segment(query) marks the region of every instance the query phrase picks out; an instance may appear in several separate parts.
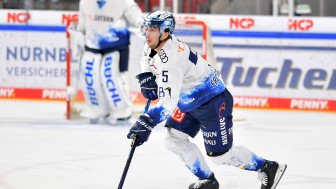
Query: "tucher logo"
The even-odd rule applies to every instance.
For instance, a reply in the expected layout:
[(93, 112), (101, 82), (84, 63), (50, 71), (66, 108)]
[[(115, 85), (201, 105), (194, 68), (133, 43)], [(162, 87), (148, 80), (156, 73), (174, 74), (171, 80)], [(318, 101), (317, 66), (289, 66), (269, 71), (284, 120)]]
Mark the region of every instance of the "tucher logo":
[(168, 58), (164, 50), (162, 49), (161, 49), (158, 54), (162, 62), (165, 63), (168, 61)]

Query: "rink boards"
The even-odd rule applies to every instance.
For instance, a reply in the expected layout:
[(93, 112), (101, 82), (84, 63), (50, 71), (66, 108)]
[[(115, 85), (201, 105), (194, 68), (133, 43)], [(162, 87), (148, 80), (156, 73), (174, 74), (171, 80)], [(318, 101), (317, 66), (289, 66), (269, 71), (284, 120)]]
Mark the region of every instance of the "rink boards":
[[(235, 97), (235, 106), (249, 108), (290, 109), (325, 111), (336, 112), (336, 20), (331, 18), (303, 17), (291, 18), (287, 17), (241, 16), (178, 15), (178, 19), (201, 19), (207, 21), (211, 29), (211, 43), (214, 48), (214, 54), (217, 61), (217, 67), (228, 87)], [(1, 40), (0, 49), (0, 99), (64, 100), (66, 96), (65, 89), (65, 55), (66, 51), (65, 24), (67, 20), (77, 16), (77, 12), (45, 11), (0, 10), (0, 36)], [(137, 82), (134, 77), (140, 68), (139, 61), (141, 54), (141, 49), (135, 45), (131, 46), (130, 62), (130, 79), (134, 103), (143, 103)], [(185, 36), (202, 35), (199, 33), (192, 33), (177, 29), (176, 36)]]

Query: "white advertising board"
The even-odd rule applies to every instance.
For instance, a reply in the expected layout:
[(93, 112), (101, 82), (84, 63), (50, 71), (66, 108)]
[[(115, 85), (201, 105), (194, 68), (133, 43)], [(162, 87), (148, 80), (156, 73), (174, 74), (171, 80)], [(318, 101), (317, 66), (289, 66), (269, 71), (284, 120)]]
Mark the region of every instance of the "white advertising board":
[[(228, 87), (235, 97), (235, 105), (240, 107), (294, 109), (329, 111), (336, 111), (336, 19), (332, 18), (298, 17), (293, 18), (285, 17), (212, 15), (187, 15), (176, 15), (177, 19), (199, 19), (207, 21), (211, 29), (212, 38), (211, 39), (217, 64)], [(0, 98), (19, 98), (61, 100), (65, 98), (65, 73), (66, 48), (65, 25), (68, 19), (77, 18), (77, 12), (49, 11), (0, 10)], [(138, 59), (141, 51), (131, 46), (130, 63), (130, 80), (133, 91), (138, 91), (138, 86), (134, 77), (139, 69)], [(188, 32), (176, 30), (176, 36), (187, 36)]]

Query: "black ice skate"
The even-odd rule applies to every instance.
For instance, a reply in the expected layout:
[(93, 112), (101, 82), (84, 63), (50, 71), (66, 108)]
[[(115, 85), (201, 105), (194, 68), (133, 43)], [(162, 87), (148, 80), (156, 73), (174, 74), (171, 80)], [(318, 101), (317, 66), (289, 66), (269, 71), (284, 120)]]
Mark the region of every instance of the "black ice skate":
[(266, 160), (264, 167), (263, 167), (258, 175), (258, 179), (261, 181), (262, 185), (261, 184), (261, 189), (275, 189), (285, 171), (287, 167), (287, 165), (285, 164), (278, 164), (277, 162), (273, 161), (268, 161)]
[(217, 189), (219, 188), (219, 184), (215, 177), (213, 173), (212, 173), (209, 178), (205, 179), (200, 179), (196, 182), (191, 184), (189, 187), (189, 189)]

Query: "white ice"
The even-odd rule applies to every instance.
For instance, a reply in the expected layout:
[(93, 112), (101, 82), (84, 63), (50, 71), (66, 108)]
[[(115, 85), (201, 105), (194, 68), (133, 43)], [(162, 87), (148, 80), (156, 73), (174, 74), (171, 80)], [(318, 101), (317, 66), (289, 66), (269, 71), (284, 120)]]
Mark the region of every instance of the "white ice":
[[(49, 103), (18, 101), (0, 101), (0, 189), (108, 189), (117, 188), (130, 150), (130, 141), (126, 137), (130, 125), (119, 126), (99, 125), (91, 125), (83, 121), (66, 121), (64, 117), (65, 103)], [(235, 110), (235, 114), (247, 119), (243, 122), (237, 122), (234, 127), (234, 144), (243, 145), (265, 158), (288, 164), (288, 169), (276, 189), (299, 189), (336, 188), (336, 113), (326, 113), (290, 111), (240, 110)], [(196, 179), (184, 166), (177, 157), (165, 149), (164, 144), (165, 129), (160, 124), (153, 132), (148, 142), (136, 149), (133, 159), (124, 184), (124, 189), (185, 189)], [(256, 189), (261, 187), (255, 172), (244, 171), (233, 167), (223, 165), (219, 166), (212, 163), (207, 159), (221, 185), (220, 189)], [(197, 143), (204, 153), (201, 134), (192, 140)]]

